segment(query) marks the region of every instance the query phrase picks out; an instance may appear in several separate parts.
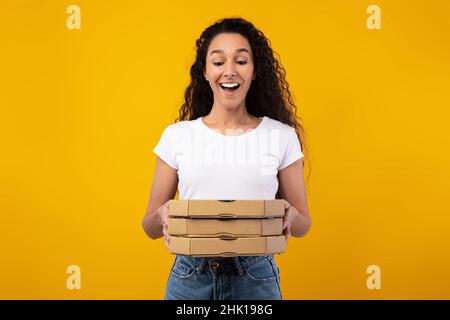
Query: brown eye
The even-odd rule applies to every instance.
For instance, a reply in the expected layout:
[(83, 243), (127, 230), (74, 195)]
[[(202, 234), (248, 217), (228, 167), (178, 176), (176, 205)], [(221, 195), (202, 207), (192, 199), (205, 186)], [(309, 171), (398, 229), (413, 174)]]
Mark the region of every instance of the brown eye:
[(218, 66), (222, 64), (222, 62), (213, 62), (213, 65)]

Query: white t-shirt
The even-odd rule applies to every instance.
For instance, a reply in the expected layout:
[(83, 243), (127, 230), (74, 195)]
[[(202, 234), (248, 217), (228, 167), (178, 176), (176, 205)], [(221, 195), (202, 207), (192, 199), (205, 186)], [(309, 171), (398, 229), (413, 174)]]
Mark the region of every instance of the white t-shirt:
[(300, 143), (294, 128), (274, 119), (264, 116), (261, 122), (255, 129), (243, 130), (235, 135), (225, 135), (205, 125), (201, 117), (190, 121), (182, 121), (169, 125), (163, 132), (157, 145), (153, 150), (155, 154), (170, 166), (178, 171), (178, 185), (179, 199), (220, 200), (274, 200), (278, 189), (278, 171), (288, 166), (303, 156)]

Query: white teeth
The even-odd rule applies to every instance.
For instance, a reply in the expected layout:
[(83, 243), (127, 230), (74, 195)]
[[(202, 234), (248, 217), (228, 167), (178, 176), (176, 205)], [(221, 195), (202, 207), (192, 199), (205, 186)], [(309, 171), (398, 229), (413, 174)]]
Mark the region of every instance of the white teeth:
[(239, 85), (238, 83), (222, 83), (221, 86), (229, 88), (231, 88), (235, 87)]

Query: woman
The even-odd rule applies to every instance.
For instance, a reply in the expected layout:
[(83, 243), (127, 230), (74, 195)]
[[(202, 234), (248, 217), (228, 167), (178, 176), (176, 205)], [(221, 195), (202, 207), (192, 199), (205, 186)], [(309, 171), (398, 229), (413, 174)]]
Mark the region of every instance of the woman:
[[(274, 57), (268, 39), (248, 21), (240, 18), (220, 20), (207, 28), (196, 42), (196, 59), (190, 70), (191, 82), (185, 93), (185, 101), (180, 110), (179, 122), (169, 125), (164, 131), (154, 151), (157, 155), (156, 168), (147, 213), (142, 222), (143, 227), (148, 236), (153, 239), (164, 237), (165, 245), (170, 246), (167, 230), (168, 202), (174, 198), (178, 187), (179, 199), (251, 200), (280, 198), (285, 200), (286, 212), (283, 221), (283, 233), (287, 240), (290, 236), (301, 237), (308, 232), (311, 222), (307, 205), (303, 176), (303, 154), (297, 130), (303, 130), (296, 120), (295, 109), (284, 75), (284, 70)], [(206, 258), (176, 255), (166, 287), (165, 299), (281, 299), (279, 270), (272, 255)]]

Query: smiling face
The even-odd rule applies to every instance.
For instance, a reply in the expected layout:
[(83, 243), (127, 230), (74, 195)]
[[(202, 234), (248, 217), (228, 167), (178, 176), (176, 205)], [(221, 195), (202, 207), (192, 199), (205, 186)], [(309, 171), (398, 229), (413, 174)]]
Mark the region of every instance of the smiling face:
[(214, 103), (229, 108), (235, 108), (241, 105), (245, 100), (246, 95), (250, 87), (252, 79), (254, 79), (254, 68), (253, 55), (249, 44), (246, 38), (237, 33), (223, 33), (214, 37), (209, 46), (206, 58), (206, 70), (204, 74), (205, 78), (209, 83), (214, 95)]

